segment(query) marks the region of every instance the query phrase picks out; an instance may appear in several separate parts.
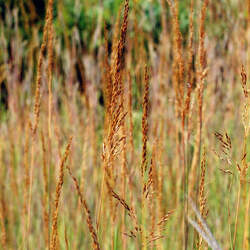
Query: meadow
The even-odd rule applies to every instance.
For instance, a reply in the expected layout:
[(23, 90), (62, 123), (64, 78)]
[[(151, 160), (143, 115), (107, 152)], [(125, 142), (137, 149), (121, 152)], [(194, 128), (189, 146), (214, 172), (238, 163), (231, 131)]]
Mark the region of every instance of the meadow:
[(49, 0), (45, 1), (29, 0), (0, 0), (0, 249), (45, 249), (52, 250), (109, 249), (114, 250), (213, 249), (249, 250), (250, 241), (250, 179), (249, 175), (250, 157), (250, 92), (249, 88), (250, 66), (250, 0)]

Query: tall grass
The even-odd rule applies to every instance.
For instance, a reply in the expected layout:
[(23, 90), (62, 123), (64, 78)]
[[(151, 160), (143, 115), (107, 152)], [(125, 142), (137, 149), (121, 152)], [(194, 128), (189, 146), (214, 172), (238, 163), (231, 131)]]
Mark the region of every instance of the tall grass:
[[(70, 8), (65, 1), (47, 0), (44, 20), (40, 19), (36, 4), (29, 0), (23, 1), (15, 8), (7, 2), (3, 4), (5, 13), (0, 13), (0, 96), (0, 249), (151, 249), (249, 249), (249, 155), (250, 105), (249, 82), (249, 7), (245, 12), (239, 0), (225, 2), (164, 0), (158, 1), (123, 1), (107, 20), (106, 1), (102, 4), (95, 1), (75, 1)], [(96, 15), (96, 21), (82, 25), (82, 18), (91, 18)], [(70, 23), (70, 15), (76, 15), (77, 21)], [(94, 10), (97, 5), (100, 14), (98, 18)]]

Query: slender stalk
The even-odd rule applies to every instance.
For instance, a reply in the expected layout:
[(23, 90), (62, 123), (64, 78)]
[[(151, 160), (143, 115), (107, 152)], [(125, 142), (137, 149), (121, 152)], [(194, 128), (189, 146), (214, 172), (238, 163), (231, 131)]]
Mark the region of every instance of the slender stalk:
[(98, 240), (96, 231), (93, 225), (93, 224), (89, 208), (88, 207), (87, 203), (84, 197), (83, 196), (82, 192), (81, 192), (79, 184), (77, 180), (73, 175), (71, 170), (69, 166), (67, 164), (67, 168), (68, 172), (72, 179), (76, 190), (78, 194), (80, 201), (82, 207), (86, 216), (86, 219), (89, 231), (91, 235), (92, 241), (92, 243), (93, 249), (98, 250), (100, 249), (100, 246)]
[(59, 175), (56, 187), (56, 190), (54, 202), (54, 207), (52, 223), (52, 229), (50, 245), (50, 250), (56, 250), (57, 244), (57, 229), (58, 219), (59, 207), (59, 203), (61, 195), (62, 188), (64, 180), (64, 166), (66, 162), (70, 152), (70, 149), (72, 141), (72, 136), (69, 141), (62, 159), (61, 160), (59, 168)]
[[(43, 30), (43, 37), (38, 60), (38, 66), (36, 80), (35, 102), (34, 105), (34, 119), (35, 119), (34, 123), (32, 127), (32, 132), (31, 153), (30, 170), (29, 191), (28, 205), (27, 226), (27, 233), (26, 238), (28, 234), (29, 236), (30, 228), (31, 208), (32, 196), (33, 176), (34, 168), (34, 147), (36, 139), (36, 133), (39, 121), (40, 111), (40, 92), (42, 77), (42, 68), (45, 50), (46, 50), (47, 41), (48, 27), (48, 22), (49, 10), (47, 7), (45, 24)], [(29, 243), (27, 238), (26, 240), (26, 246), (28, 250), (29, 248)]]
[(48, 87), (49, 93), (48, 112), (48, 128), (49, 138), (51, 141), (51, 127), (52, 109), (52, 97), (53, 99), (52, 92), (52, 87), (53, 69), (53, 27), (52, 23), (53, 19), (53, 0), (49, 0), (48, 3)]
[(144, 79), (145, 83), (144, 92), (143, 102), (143, 106), (142, 127), (142, 152), (141, 173), (141, 186), (142, 184), (141, 191), (141, 210), (142, 224), (141, 234), (142, 246), (141, 244), (142, 250), (147, 249), (146, 238), (146, 231), (145, 218), (146, 220), (145, 213), (145, 195), (144, 191), (145, 181), (145, 173), (147, 169), (147, 151), (148, 131), (148, 125), (149, 105), (149, 78), (148, 69), (146, 65), (145, 67)]
[(239, 187), (237, 197), (236, 211), (235, 220), (234, 234), (233, 241), (233, 250), (237, 249), (236, 248), (236, 240), (237, 234), (238, 224), (239, 210), (240, 204), (241, 188), (241, 183), (239, 183)]

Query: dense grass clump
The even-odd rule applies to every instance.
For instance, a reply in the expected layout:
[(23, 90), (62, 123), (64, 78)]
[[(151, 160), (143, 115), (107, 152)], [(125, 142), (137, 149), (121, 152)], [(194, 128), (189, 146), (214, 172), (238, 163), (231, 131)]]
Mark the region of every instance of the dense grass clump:
[(250, 63), (250, 2), (246, 0), (247, 8), (239, 1), (225, 1), (213, 2), (208, 0), (112, 1), (87, 1), (48, 0), (40, 10), (44, 1), (0, 1), (0, 221), (0, 249), (145, 249), (249, 249), (249, 217), (250, 195), (249, 189), (250, 109), (249, 77)]

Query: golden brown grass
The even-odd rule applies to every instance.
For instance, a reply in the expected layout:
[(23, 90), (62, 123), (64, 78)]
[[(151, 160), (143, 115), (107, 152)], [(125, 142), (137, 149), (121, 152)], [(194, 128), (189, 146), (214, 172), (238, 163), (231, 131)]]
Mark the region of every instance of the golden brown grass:
[[(208, 210), (206, 207), (206, 202), (207, 200), (205, 192), (205, 184), (206, 166), (206, 151), (204, 147), (203, 152), (201, 164), (200, 185), (199, 188), (199, 205), (200, 213), (203, 219), (206, 220), (208, 214)], [(201, 236), (199, 236), (198, 247), (198, 249), (202, 249), (202, 246), (203, 240)], [(202, 228), (202, 224), (200, 223), (199, 223), (201, 228)]]
[[(69, 32), (67, 11), (63, 1), (48, 0), (42, 36), (36, 23), (39, 18), (31, 0), (20, 2), (20, 14), (8, 7), (5, 21), (0, 14), (0, 57), (0, 104), (3, 86), (7, 87), (7, 108), (0, 112), (0, 238), (0, 249), (113, 249), (206, 249), (210, 246), (215, 249), (249, 249), (249, 112), (250, 98), (248, 81), (249, 65), (246, 50), (249, 50), (249, 15), (244, 16), (240, 7), (224, 6), (222, 2), (164, 0), (158, 1), (124, 1), (110, 21), (106, 19), (106, 12), (98, 11), (98, 20), (81, 32), (77, 24)], [(26, 33), (32, 32), (32, 40), (23, 41), (19, 26), (23, 22)], [(95, 1), (85, 1), (84, 6), (87, 17), (92, 10)], [(83, 3), (75, 1), (73, 15)], [(97, 41), (94, 47), (86, 41)], [(71, 137), (67, 143), (68, 135), (74, 135), (74, 144)], [(35, 92), (31, 90), (33, 79)], [(58, 11), (52, 9), (57, 5)], [(102, 34), (102, 17), (104, 25)]]
[(52, 222), (52, 227), (50, 241), (50, 249), (55, 250), (56, 250), (57, 246), (57, 228), (58, 222), (59, 204), (60, 198), (63, 184), (64, 178), (64, 167), (70, 152), (70, 149), (72, 141), (72, 137), (71, 137), (67, 146), (64, 154), (61, 160), (59, 167), (59, 173), (58, 180), (56, 186), (55, 196), (54, 201), (54, 206)]
[(75, 188), (78, 194), (81, 204), (83, 210), (85, 214), (88, 227), (90, 233), (92, 238), (93, 243), (93, 249), (98, 250), (100, 249), (100, 246), (98, 240), (96, 231), (93, 225), (92, 219), (90, 214), (90, 210), (89, 209), (86, 201), (84, 198), (77, 180), (73, 175), (71, 170), (69, 166), (67, 164), (67, 169), (74, 183)]

